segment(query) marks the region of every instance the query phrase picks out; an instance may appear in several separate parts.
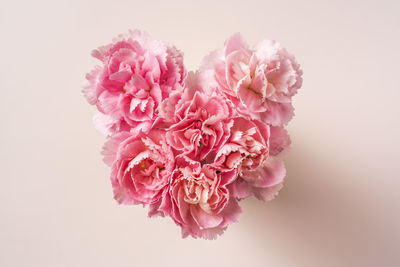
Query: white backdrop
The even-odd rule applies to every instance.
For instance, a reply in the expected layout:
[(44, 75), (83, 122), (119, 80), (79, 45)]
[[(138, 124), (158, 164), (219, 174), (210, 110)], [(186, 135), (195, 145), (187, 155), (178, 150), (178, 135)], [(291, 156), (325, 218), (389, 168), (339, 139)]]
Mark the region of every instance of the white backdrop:
[[(395, 0), (369, 1), (311, 1), (233, 1), (104, 1), (2, 1), (0, 5), (0, 88), (0, 160), (1, 171), (0, 196), (0, 266), (253, 266), (309, 266), (400, 266), (399, 197), (400, 128), (399, 123), (400, 2)], [(304, 70), (304, 84), (294, 100), (296, 115), (289, 127), (293, 142), (292, 152), (285, 159), (288, 172), (285, 185), (278, 198), (267, 204), (251, 199), (242, 202), (244, 213), (239, 223), (233, 225), (216, 241), (181, 239), (179, 229), (168, 219), (149, 219), (141, 207), (118, 206), (112, 197), (109, 173), (99, 154), (104, 138), (92, 126), (93, 107), (87, 104), (80, 91), (86, 73), (97, 62), (89, 56), (91, 49), (108, 42), (117, 34), (125, 32), (130, 28), (146, 30), (155, 38), (174, 44), (185, 52), (185, 63), (191, 71), (198, 67), (203, 56), (212, 50), (222, 46), (224, 39), (234, 32), (241, 32), (251, 45), (265, 38), (276, 39), (296, 55)]]

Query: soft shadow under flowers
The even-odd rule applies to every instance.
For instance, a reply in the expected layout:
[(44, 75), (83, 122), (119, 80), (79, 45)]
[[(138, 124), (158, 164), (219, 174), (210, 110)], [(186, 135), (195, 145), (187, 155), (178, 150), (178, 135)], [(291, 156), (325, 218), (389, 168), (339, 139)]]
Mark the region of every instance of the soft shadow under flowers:
[(243, 228), (246, 238), (251, 238), (258, 249), (275, 252), (282, 255), (293, 266), (396, 266), (400, 259), (395, 250), (400, 240), (395, 222), (376, 215), (373, 196), (364, 189), (366, 182), (359, 184), (362, 173), (334, 156), (321, 154), (312, 149), (312, 145), (298, 140), (286, 159), (287, 175), (284, 186), (277, 198), (266, 204), (254, 199), (249, 199), (242, 202), (244, 213), (239, 227)]

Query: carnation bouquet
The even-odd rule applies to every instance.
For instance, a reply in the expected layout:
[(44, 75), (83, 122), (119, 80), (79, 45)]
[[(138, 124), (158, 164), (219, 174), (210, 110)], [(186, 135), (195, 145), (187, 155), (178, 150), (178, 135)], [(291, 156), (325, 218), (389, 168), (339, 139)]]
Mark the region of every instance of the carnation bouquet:
[(144, 32), (135, 30), (114, 39), (112, 43), (94, 50), (92, 54), (101, 63), (86, 75), (87, 83), (82, 91), (88, 102), (98, 108), (93, 120), (96, 128), (108, 137), (103, 149), (104, 160), (111, 168), (111, 182), (115, 200), (121, 204), (135, 205), (140, 204), (148, 208), (149, 216), (168, 216), (181, 228), (183, 237), (190, 236), (197, 238), (213, 239), (222, 234), (229, 224), (237, 221), (242, 211), (238, 201), (251, 196), (264, 201), (272, 200), (281, 188), (286, 172), (281, 157), (290, 145), (290, 139), (285, 127), (293, 116), (292, 98), (302, 84), (302, 71), (294, 57), (275, 41), (265, 40), (251, 49), (238, 33), (227, 39), (223, 47), (205, 57), (198, 71), (188, 73), (183, 63), (183, 54), (175, 47), (154, 39)]

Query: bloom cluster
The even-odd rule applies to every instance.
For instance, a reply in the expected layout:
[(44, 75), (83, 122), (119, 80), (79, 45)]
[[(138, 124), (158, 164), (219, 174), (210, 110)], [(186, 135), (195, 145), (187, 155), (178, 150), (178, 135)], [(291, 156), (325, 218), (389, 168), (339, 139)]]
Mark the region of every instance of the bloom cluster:
[(148, 34), (135, 30), (114, 39), (112, 43), (93, 51), (92, 55), (102, 62), (86, 75), (88, 82), (83, 91), (89, 103), (96, 106), (98, 111), (94, 118), (95, 126), (108, 137), (103, 150), (104, 160), (111, 168), (111, 181), (115, 200), (121, 204), (141, 204), (149, 208), (149, 216), (169, 216), (182, 230), (182, 237), (190, 236), (197, 238), (213, 239), (239, 218), (241, 210), (238, 200), (252, 196), (264, 201), (270, 201), (280, 189), (286, 172), (281, 157), (290, 145), (290, 139), (284, 127), (293, 116), (292, 98), (302, 84), (302, 72), (294, 57), (276, 42), (266, 40), (251, 49), (237, 33), (226, 41), (224, 47), (213, 52), (204, 59), (199, 71), (187, 73), (184, 65), (182, 52), (174, 47), (153, 39)]

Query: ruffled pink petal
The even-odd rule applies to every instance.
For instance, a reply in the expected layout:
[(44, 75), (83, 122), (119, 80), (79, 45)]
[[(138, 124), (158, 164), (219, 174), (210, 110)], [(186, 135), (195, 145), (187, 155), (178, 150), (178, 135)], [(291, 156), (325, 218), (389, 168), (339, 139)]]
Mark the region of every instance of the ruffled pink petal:
[(267, 102), (268, 110), (260, 114), (260, 118), (261, 120), (274, 126), (277, 126), (286, 125), (294, 115), (294, 109), (291, 103), (280, 103), (267, 100)]
[(101, 71), (101, 67), (100, 66), (96, 66), (93, 70), (86, 74), (86, 83), (82, 91), (89, 104), (94, 105), (97, 103), (97, 98), (101, 90), (101, 86), (99, 89), (99, 79)]
[(223, 220), (219, 226), (220, 227), (225, 227), (229, 225), (238, 221), (242, 213), (242, 209), (240, 206), (238, 201), (234, 198), (230, 198), (228, 203), (227, 205), (222, 212)]
[(246, 106), (248, 110), (252, 113), (257, 113), (266, 111), (266, 108), (264, 104), (263, 98), (261, 93), (256, 91), (252, 88), (250, 84), (251, 80), (250, 81), (250, 76), (246, 76), (245, 78), (238, 83), (237, 92), (237, 94), (242, 104)]
[(255, 171), (244, 171), (242, 175), (243, 179), (250, 182), (253, 187), (261, 187), (263, 188), (273, 186), (282, 182), (286, 174), (286, 170), (282, 161), (276, 158), (271, 157), (266, 161), (262, 167)]
[(129, 189), (128, 190), (125, 186), (121, 186), (116, 180), (112, 180), (112, 182), (114, 198), (119, 204), (130, 205), (135, 205), (140, 204), (140, 202), (134, 199), (131, 195)]
[(104, 156), (103, 160), (107, 165), (111, 166), (116, 159), (118, 149), (121, 143), (125, 140), (130, 137), (130, 136), (129, 132), (119, 132), (121, 133), (117, 133), (111, 137), (107, 140), (103, 147), (102, 154)]
[(244, 54), (239, 51), (235, 51), (230, 54), (226, 56), (225, 63), (225, 77), (227, 84), (230, 89), (234, 91), (237, 86), (239, 81), (243, 79), (245, 76), (250, 75), (250, 70), (246, 64), (248, 60), (248, 57)]
[(265, 202), (267, 202), (273, 200), (279, 192), (280, 190), (283, 186), (282, 184), (278, 184), (273, 186), (265, 188), (253, 188), (253, 193), (256, 198)]
[(240, 33), (236, 33), (230, 37), (225, 41), (225, 48), (224, 50), (226, 58), (229, 54), (230, 54), (235, 51), (239, 51), (248, 55), (250, 54), (250, 49), (249, 49), (247, 44), (242, 37)]
[(192, 205), (190, 208), (190, 211), (193, 218), (196, 222), (201, 228), (210, 228), (217, 227), (223, 220), (222, 216), (216, 215), (212, 215), (205, 212), (198, 206), (196, 205), (197, 206)]
[(271, 126), (270, 129), (269, 149), (272, 156), (276, 156), (285, 152), (289, 149), (291, 142), (290, 137), (286, 130), (282, 127), (276, 126)]

